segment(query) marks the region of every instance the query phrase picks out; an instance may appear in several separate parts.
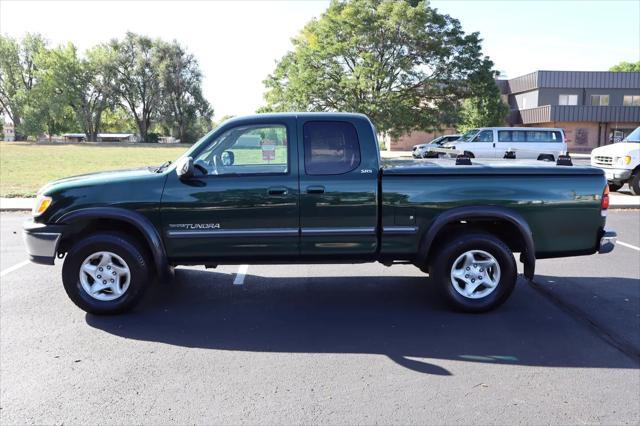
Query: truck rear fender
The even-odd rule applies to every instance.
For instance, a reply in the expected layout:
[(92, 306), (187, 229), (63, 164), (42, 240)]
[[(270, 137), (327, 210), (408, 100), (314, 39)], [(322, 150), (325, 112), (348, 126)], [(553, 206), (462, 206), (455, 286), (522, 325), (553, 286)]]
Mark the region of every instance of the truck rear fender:
[(529, 279), (533, 279), (535, 268), (535, 248), (532, 233), (528, 224), (521, 215), (507, 208), (496, 206), (464, 206), (445, 211), (437, 216), (421, 238), (418, 255), (420, 260), (428, 260), (437, 248), (434, 244), (440, 238), (450, 235), (451, 231), (463, 232), (467, 227), (471, 230), (481, 230), (485, 229), (491, 232), (491, 227), (501, 226), (500, 223), (504, 223), (517, 233), (518, 239), (522, 248), (520, 260), (524, 265), (524, 275)]
[[(128, 228), (133, 228), (142, 238), (152, 257), (158, 276), (162, 278), (166, 277), (170, 270), (164, 245), (162, 240), (157, 230), (150, 220), (141, 214), (134, 211), (116, 207), (93, 207), (75, 210), (67, 213), (60, 217), (56, 222), (57, 223), (70, 225), (70, 233), (77, 232), (81, 232), (89, 224), (95, 224), (102, 229), (105, 223), (120, 223), (125, 225), (121, 230), (126, 232)], [(68, 238), (74, 235), (65, 235)]]

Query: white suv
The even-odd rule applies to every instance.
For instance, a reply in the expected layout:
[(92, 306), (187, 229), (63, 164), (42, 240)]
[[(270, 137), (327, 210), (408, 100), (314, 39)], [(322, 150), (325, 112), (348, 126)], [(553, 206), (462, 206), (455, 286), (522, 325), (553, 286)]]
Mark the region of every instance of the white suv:
[(557, 128), (507, 127), (476, 128), (467, 132), (456, 141), (444, 144), (443, 147), (455, 149), (458, 153), (462, 151), (475, 158), (504, 158), (506, 151), (514, 151), (517, 159), (535, 159), (555, 161), (560, 154), (564, 154), (567, 150), (563, 129)]
[(640, 195), (640, 127), (638, 127), (622, 141), (612, 144), (596, 148), (591, 152), (591, 165), (603, 169), (605, 173), (611, 191), (617, 191), (627, 182), (633, 195)]

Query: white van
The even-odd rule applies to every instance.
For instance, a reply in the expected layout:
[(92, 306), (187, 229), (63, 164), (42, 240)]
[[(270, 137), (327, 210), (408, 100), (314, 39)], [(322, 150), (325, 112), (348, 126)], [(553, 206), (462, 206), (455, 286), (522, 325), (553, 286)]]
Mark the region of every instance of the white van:
[(558, 128), (494, 127), (473, 129), (467, 132), (457, 140), (443, 145), (443, 147), (466, 152), (474, 158), (504, 158), (506, 151), (515, 151), (517, 159), (542, 159), (555, 160), (561, 154), (567, 152), (567, 147), (563, 130)]

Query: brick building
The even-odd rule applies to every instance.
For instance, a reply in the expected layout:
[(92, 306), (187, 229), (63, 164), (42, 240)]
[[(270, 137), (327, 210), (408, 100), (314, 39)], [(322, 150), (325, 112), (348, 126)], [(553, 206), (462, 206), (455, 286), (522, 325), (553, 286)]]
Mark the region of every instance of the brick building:
[(594, 72), (572, 71), (536, 71), (529, 74), (511, 79), (497, 81), (505, 100), (512, 109), (507, 122), (512, 126), (541, 127), (559, 127), (564, 129), (571, 152), (590, 152), (593, 148), (620, 140), (640, 125), (640, 72)]

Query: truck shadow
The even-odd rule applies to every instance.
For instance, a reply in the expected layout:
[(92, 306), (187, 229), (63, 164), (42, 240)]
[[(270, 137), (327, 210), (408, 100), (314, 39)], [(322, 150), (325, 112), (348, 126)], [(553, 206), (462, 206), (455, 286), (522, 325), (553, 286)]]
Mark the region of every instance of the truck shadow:
[(243, 286), (233, 286), (229, 274), (197, 270), (177, 270), (173, 284), (157, 286), (148, 293), (144, 303), (132, 313), (110, 317), (87, 315), (86, 320), (90, 326), (124, 338), (159, 342), (178, 346), (235, 351), (314, 353), (360, 353), (385, 355), (400, 365), (419, 372), (438, 375), (452, 375), (450, 371), (438, 365), (436, 359), (499, 364), (559, 367), (638, 368), (637, 364), (604, 342), (591, 331), (558, 309), (521, 280), (509, 301), (498, 310), (480, 315), (454, 313), (445, 305), (427, 278), (409, 276), (349, 277), (271, 278), (248, 275)]

